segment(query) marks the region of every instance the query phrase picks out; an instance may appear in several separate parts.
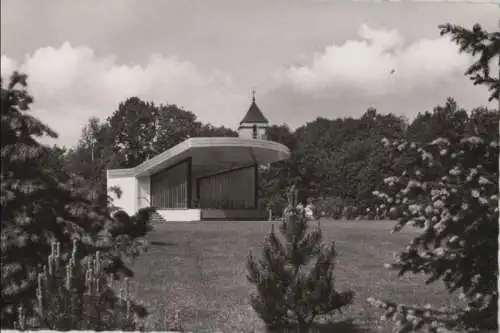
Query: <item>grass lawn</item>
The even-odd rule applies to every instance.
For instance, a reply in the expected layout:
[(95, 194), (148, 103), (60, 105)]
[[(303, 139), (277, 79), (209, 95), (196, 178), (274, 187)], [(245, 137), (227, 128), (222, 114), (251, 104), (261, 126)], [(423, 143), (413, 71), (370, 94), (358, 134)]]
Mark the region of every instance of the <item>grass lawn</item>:
[[(150, 330), (165, 330), (165, 317), (170, 318), (176, 310), (181, 312), (182, 328), (194, 332), (262, 332), (263, 325), (249, 305), (249, 297), (252, 287), (246, 280), (246, 258), (250, 249), (257, 249), (275, 222), (198, 222), (194, 223), (172, 223), (157, 225), (148, 237), (151, 243), (149, 251), (141, 255), (133, 265), (136, 275), (131, 284), (131, 289), (136, 300), (148, 306), (152, 313), (147, 319), (146, 328)], [(339, 290), (352, 289), (356, 294), (354, 303), (337, 319), (345, 322), (343, 328), (338, 328), (335, 332), (390, 332), (390, 325), (379, 321), (380, 311), (367, 304), (366, 299), (371, 296), (389, 299), (408, 304), (450, 304), (455, 298), (448, 295), (439, 282), (426, 287), (422, 276), (397, 278), (397, 272), (386, 270), (382, 265), (391, 261), (393, 252), (401, 250), (416, 231), (409, 230), (391, 235), (390, 229), (394, 222), (372, 221), (344, 221), (322, 220), (321, 224), (326, 242), (335, 241), (338, 254), (336, 273), (336, 285)]]

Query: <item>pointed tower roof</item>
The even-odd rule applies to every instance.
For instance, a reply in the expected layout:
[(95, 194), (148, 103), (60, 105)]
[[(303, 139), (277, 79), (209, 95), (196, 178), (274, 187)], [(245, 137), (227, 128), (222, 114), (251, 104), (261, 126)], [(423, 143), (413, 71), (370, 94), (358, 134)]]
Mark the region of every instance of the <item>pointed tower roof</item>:
[(255, 101), (255, 91), (253, 91), (252, 102), (245, 116), (240, 123), (240, 125), (244, 123), (270, 123), (267, 119), (263, 114), (260, 109), (257, 105)]

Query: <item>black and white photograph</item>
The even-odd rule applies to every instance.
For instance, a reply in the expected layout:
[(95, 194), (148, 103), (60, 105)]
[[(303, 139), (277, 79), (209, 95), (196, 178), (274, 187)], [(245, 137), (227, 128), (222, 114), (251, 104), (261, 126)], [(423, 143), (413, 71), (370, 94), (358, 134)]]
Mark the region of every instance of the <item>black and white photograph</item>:
[(30, 331), (108, 331), (197, 333), (498, 333), (500, 80), (500, 1), (380, 0), (1, 0), (1, 201), (1, 330), (7, 332)]

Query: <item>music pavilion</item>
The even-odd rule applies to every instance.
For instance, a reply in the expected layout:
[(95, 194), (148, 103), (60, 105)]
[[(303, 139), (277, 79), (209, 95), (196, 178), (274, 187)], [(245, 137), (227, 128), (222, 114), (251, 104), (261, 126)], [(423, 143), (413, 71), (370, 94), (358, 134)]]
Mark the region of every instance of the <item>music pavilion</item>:
[(265, 220), (266, 212), (258, 206), (258, 195), (257, 186), (259, 165), (264, 165), (288, 158), (291, 153), (287, 147), (279, 143), (266, 140), (265, 131), (269, 123), (257, 105), (254, 96), (250, 108), (238, 127), (239, 137), (202, 137), (190, 138), (133, 168), (107, 170), (107, 187), (118, 186), (122, 192), (120, 199), (110, 193), (115, 199), (114, 204), (130, 214), (134, 214), (137, 210), (150, 206), (154, 207), (162, 218), (167, 221), (187, 221), (240, 219), (253, 220)]

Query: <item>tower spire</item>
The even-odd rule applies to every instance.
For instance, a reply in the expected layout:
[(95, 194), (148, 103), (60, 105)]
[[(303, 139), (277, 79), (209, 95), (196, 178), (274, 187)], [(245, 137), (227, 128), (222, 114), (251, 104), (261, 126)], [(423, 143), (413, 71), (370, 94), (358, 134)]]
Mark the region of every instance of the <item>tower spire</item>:
[(265, 130), (268, 126), (269, 122), (263, 114), (257, 105), (255, 99), (256, 91), (252, 88), (252, 101), (250, 106), (245, 116), (240, 123), (238, 130), (240, 136), (249, 138), (260, 139), (265, 139)]

